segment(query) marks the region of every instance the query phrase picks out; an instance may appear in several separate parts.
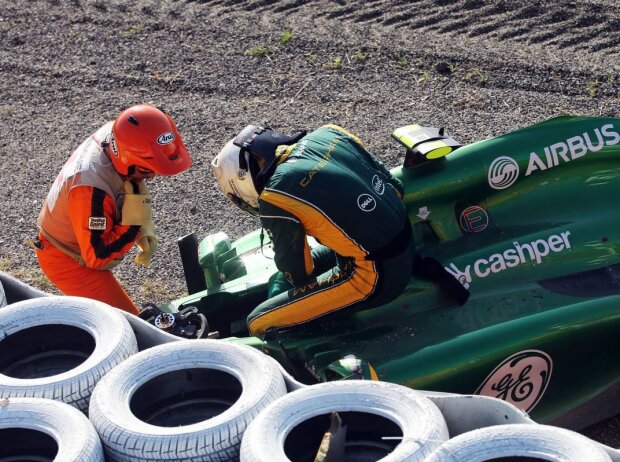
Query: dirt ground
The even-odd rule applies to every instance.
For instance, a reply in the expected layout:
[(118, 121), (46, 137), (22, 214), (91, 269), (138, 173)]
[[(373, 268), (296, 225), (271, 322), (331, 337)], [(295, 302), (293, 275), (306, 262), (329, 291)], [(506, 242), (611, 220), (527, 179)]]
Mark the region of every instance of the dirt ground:
[[(150, 268), (135, 267), (130, 258), (115, 271), (137, 302), (163, 302), (182, 295), (186, 289), (175, 239), (193, 231), (200, 237), (221, 230), (235, 238), (259, 226), (256, 220), (241, 216), (220, 194), (209, 171), (209, 162), (227, 140), (249, 123), (265, 124), (284, 132), (314, 128), (333, 121), (356, 133), (390, 168), (401, 163), (405, 152), (389, 137), (394, 128), (413, 123), (441, 127), (463, 144), (485, 139), (562, 114), (620, 117), (620, 9), (616, 0), (543, 1), (515, 0), (425, 0), (403, 1), (200, 0), (110, 0), (0, 0), (0, 203), (0, 269), (51, 292), (25, 239), (35, 234), (35, 220), (46, 193), (65, 160), (83, 139), (129, 104), (148, 102), (163, 106), (173, 115), (195, 161), (190, 171), (176, 177), (155, 179), (151, 187), (160, 246)], [(620, 446), (620, 420), (613, 419), (584, 433), (615, 447)]]

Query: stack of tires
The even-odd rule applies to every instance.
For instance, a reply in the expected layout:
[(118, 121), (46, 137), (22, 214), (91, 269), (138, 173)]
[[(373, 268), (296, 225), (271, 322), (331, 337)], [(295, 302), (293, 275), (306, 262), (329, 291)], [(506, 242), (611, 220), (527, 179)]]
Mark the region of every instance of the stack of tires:
[(88, 409), (90, 397), (97, 383), (112, 369), (138, 351), (135, 337), (129, 324), (121, 313), (100, 302), (74, 297), (43, 297), (10, 304), (0, 310), (0, 460), (105, 461), (101, 443), (93, 426), (84, 414)]
[[(252, 347), (219, 340), (178, 340), (139, 350), (135, 335), (136, 325), (130, 324), (123, 313), (97, 301), (73, 297), (45, 297), (13, 303), (0, 310), (0, 461), (225, 461), (264, 462), (332, 460), (355, 461), (486, 461), (512, 457), (528, 457), (534, 460), (565, 461), (620, 461), (620, 454), (571, 431), (533, 423), (527, 416), (505, 402), (485, 397), (421, 392), (386, 382), (345, 381), (306, 386), (292, 383), (277, 362)], [(330, 441), (324, 437), (337, 414), (340, 425)], [(317, 456), (319, 448), (327, 453)]]

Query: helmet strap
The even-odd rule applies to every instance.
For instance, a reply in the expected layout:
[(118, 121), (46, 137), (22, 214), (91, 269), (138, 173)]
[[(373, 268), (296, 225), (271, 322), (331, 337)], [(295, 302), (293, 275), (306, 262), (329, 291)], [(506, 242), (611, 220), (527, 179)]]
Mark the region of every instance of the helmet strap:
[[(283, 135), (271, 129), (254, 125), (248, 125), (234, 138), (233, 143), (240, 148), (240, 157), (239, 162), (240, 168), (250, 171), (253, 180), (257, 191), (260, 194), (264, 188), (265, 184), (274, 172), (277, 165), (275, 152), (278, 146), (285, 145), (291, 145), (296, 143), (307, 133), (303, 130), (292, 135)], [(256, 165), (249, 165), (244, 155), (247, 151), (253, 159)]]

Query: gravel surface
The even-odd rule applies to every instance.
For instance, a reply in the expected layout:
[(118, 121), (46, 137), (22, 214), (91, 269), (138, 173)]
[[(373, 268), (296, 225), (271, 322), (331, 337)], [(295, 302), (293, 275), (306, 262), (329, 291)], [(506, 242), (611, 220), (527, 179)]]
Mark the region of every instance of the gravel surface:
[[(128, 105), (145, 101), (163, 106), (173, 115), (195, 161), (191, 170), (179, 176), (151, 181), (160, 245), (155, 259), (149, 269), (135, 267), (129, 259), (115, 271), (137, 302), (162, 302), (183, 295), (185, 287), (175, 239), (192, 231), (199, 236), (223, 230), (234, 239), (259, 226), (257, 221), (242, 216), (220, 196), (209, 170), (209, 162), (225, 142), (248, 123), (267, 124), (283, 132), (314, 128), (333, 121), (358, 134), (389, 167), (402, 163), (404, 153), (389, 135), (394, 128), (413, 123), (441, 127), (464, 144), (491, 137), (562, 114), (620, 117), (620, 11), (617, 0), (542, 1), (510, 0), (318, 1), (285, 0), (153, 1), (86, 0), (0, 1), (0, 200), (4, 207), (0, 220), (0, 268), (50, 292), (32, 252), (23, 242), (35, 233), (35, 220), (46, 193), (65, 160), (84, 138)], [(587, 435), (620, 447), (620, 420), (612, 420)]]

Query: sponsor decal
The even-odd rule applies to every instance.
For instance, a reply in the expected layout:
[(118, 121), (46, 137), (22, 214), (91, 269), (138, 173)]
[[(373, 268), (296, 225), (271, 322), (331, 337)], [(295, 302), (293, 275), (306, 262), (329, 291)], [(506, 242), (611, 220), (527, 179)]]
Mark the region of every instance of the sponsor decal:
[(372, 179), (372, 182), (373, 190), (378, 194), (382, 196), (385, 190), (385, 183), (378, 175), (374, 175)]
[(327, 165), (337, 145), (341, 140), (343, 138), (337, 137), (331, 143), (327, 151), (321, 159), (307, 174), (300, 182), (300, 186), (305, 187), (310, 183), (315, 175), (323, 168)]
[(513, 355), (505, 360), (494, 369), (476, 391), (475, 394), (498, 398), (508, 402), (525, 412), (530, 412), (542, 398), (548, 386), (552, 373), (553, 362), (550, 356), (541, 350), (524, 350)]
[(362, 211), (367, 212), (373, 211), (376, 207), (377, 204), (375, 198), (369, 194), (361, 194), (357, 199), (358, 206)]
[(488, 215), (485, 209), (479, 206), (470, 206), (463, 210), (460, 215), (459, 220), (460, 227), (466, 232), (473, 233), (481, 232), (487, 228), (489, 221)]
[[(528, 165), (524, 175), (529, 176), (538, 171), (544, 171), (575, 160), (585, 156), (590, 153), (598, 152), (606, 146), (613, 146), (620, 143), (620, 134), (614, 128), (614, 124), (606, 124), (591, 131), (572, 136), (563, 141), (551, 144), (537, 152), (533, 151), (529, 155)], [(514, 159), (506, 156), (502, 156), (494, 160), (490, 166), (488, 176), (489, 185), (495, 189), (504, 189), (512, 185), (517, 180), (519, 173), (518, 167)], [(516, 177), (513, 169), (516, 165)]]
[(304, 363), (304, 367), (308, 373), (309, 372), (317, 381), (321, 382), (321, 378), (316, 369), (314, 365), (309, 365), (308, 363)]
[(157, 139), (157, 143), (161, 145), (166, 145), (171, 143), (175, 140), (175, 136), (174, 133), (170, 132), (165, 132), (160, 135)]
[(501, 190), (509, 187), (517, 181), (519, 174), (519, 166), (515, 160), (506, 156), (502, 156), (496, 159), (490, 164), (488, 175), (488, 184), (494, 189)]
[(559, 234), (550, 235), (547, 239), (539, 239), (527, 243), (513, 242), (513, 247), (507, 249), (500, 253), (496, 253), (486, 258), (481, 258), (477, 260), (472, 264), (467, 264), (464, 270), (460, 270), (454, 263), (450, 263), (449, 267), (444, 268), (468, 289), (474, 277), (484, 278), (492, 274), (498, 273), (525, 263), (534, 263), (538, 264), (542, 263), (542, 258), (553, 253), (558, 253), (571, 248), (570, 238), (571, 232), (566, 231)]
[(114, 134), (112, 133), (110, 137), (110, 146), (113, 153), (116, 158), (120, 157), (119, 156), (119, 153), (115, 140)]
[(425, 206), (419, 208), (419, 213), (416, 215), (423, 220), (426, 220), (429, 215), (430, 215), (431, 211), (428, 210), (427, 206)]
[(104, 217), (89, 217), (89, 219), (88, 226), (90, 230), (105, 230), (106, 228), (106, 218)]
[[(303, 294), (316, 288), (319, 284), (317, 281), (314, 281), (300, 287), (295, 287), (291, 290), (293, 290), (292, 296), (295, 297), (301, 294)], [(292, 279), (288, 282), (292, 285), (293, 285)]]
[[(241, 197), (241, 194), (237, 186), (233, 180), (229, 180), (228, 183), (234, 194), (235, 195), (239, 197)], [(238, 177), (238, 179), (243, 179), (243, 177)]]

